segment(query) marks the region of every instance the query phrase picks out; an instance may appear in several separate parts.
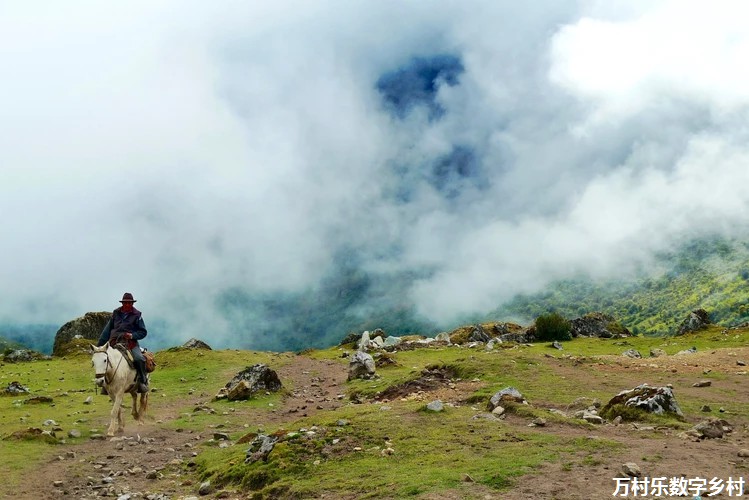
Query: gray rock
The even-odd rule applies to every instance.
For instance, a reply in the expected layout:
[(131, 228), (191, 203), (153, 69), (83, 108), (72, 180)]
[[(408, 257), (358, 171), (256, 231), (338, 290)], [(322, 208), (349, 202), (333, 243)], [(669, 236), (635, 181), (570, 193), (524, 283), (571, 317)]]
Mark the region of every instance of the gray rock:
[(467, 339), (470, 342), (484, 342), (484, 343), (488, 342), (491, 338), (480, 324), (476, 324)]
[(207, 495), (213, 492), (213, 488), (210, 481), (206, 481), (202, 483), (201, 483), (199, 487), (198, 492), (201, 496)]
[(250, 447), (247, 449), (245, 463), (248, 464), (261, 460), (267, 462), (269, 455), (273, 450), (278, 438), (260, 434), (250, 443)]
[(744, 458), (749, 457), (749, 449), (741, 449), (740, 451), (739, 449), (738, 455), (739, 457), (743, 457)]
[(624, 337), (631, 336), (631, 332), (618, 323), (613, 316), (598, 312), (593, 312), (570, 321), (570, 332), (573, 337), (597, 337), (601, 338)]
[(727, 433), (732, 432), (733, 428), (728, 422), (722, 419), (718, 419), (714, 418), (709, 420), (700, 422), (689, 431), (687, 433), (700, 439), (715, 439), (722, 438)]
[(206, 343), (201, 340), (195, 338), (191, 338), (180, 347), (191, 349), (195, 349), (212, 350), (212, 348)]
[(711, 412), (712, 410), (710, 406), (708, 405), (704, 405), (701, 407), (701, 411), (704, 412)]
[(7, 362), (12, 363), (28, 362), (38, 360), (47, 360), (51, 359), (51, 357), (32, 350), (24, 349), (18, 349), (20, 350), (15, 350), (5, 355), (3, 359)]
[(99, 338), (104, 327), (112, 315), (112, 311), (105, 311), (101, 312), (90, 312), (86, 313), (82, 316), (67, 322), (57, 331), (54, 341), (52, 355), (59, 356), (63, 354), (63, 346), (68, 343), (76, 337), (87, 339), (95, 343)]
[(362, 351), (358, 351), (349, 359), (349, 369), (348, 380), (352, 380), (358, 378), (372, 378), (375, 374), (376, 369), (374, 360), (371, 355)]
[(444, 406), (442, 402), (440, 400), (436, 400), (431, 402), (426, 405), (427, 410), (434, 412), (440, 412), (444, 410)]
[(492, 411), (503, 402), (511, 402), (523, 404), (527, 404), (527, 402), (523, 395), (515, 387), (506, 387), (496, 393), (491, 397), (487, 407), (488, 411)]
[(549, 346), (559, 350), (563, 350), (563, 347), (560, 342), (556, 341), (552, 341), (554, 342)]
[(216, 441), (224, 440), (225, 441), (229, 441), (230, 439), (229, 435), (225, 433), (219, 432), (214, 432), (213, 435), (213, 439)]
[(633, 462), (629, 462), (622, 465), (622, 473), (630, 477), (642, 477), (642, 472), (639, 466)]
[(598, 425), (603, 424), (604, 422), (603, 418), (596, 414), (591, 412), (585, 411), (584, 410), (582, 417), (582, 419), (590, 423)]
[(665, 351), (661, 349), (656, 348), (652, 348), (650, 351), (650, 357), (660, 357), (665, 356), (667, 355)]
[(363, 332), (360, 340), (358, 345), (358, 349), (360, 350), (364, 350), (369, 349), (371, 343), (370, 336), (370, 332), (368, 331), (364, 331), (366, 332)]
[(445, 332), (440, 332), (442, 333), (438, 333), (435, 337), (435, 341), (451, 343), (449, 333)]
[(675, 354), (676, 356), (687, 355), (695, 354), (697, 352), (697, 348), (695, 347), (691, 347), (691, 348), (684, 350), (680, 351)]
[(281, 382), (276, 372), (264, 364), (257, 364), (249, 367), (235, 375), (217, 394), (216, 399), (243, 400), (250, 399), (256, 392), (276, 392), (282, 388)]
[(24, 394), (29, 394), (29, 389), (18, 382), (17, 381), (13, 381), (5, 388), (3, 392), (7, 394), (13, 395)]
[(692, 387), (707, 387), (711, 386), (711, 381), (709, 380), (701, 380), (697, 382), (693, 384), (692, 383)]
[(401, 337), (393, 336), (388, 336), (384, 341), (384, 346), (387, 347), (394, 347), (402, 343), (402, 339)]
[(92, 404), (93, 400), (93, 398), (92, 396), (88, 396), (83, 402), (83, 404), (88, 405)]
[(621, 355), (628, 357), (638, 359), (642, 358), (641, 354), (638, 350), (634, 349), (630, 349), (626, 351)]
[(691, 312), (682, 322), (677, 329), (676, 335), (681, 335), (689, 332), (693, 332), (705, 329), (708, 325), (712, 324), (708, 313), (703, 309), (698, 309)]
[(68, 436), (71, 438), (77, 438), (81, 437), (81, 432), (77, 429), (72, 429), (68, 431)]
[(648, 412), (657, 414), (672, 413), (683, 417), (683, 414), (670, 387), (654, 387), (643, 384), (633, 389), (623, 391), (609, 401), (602, 411), (604, 411), (617, 404), (636, 407)]

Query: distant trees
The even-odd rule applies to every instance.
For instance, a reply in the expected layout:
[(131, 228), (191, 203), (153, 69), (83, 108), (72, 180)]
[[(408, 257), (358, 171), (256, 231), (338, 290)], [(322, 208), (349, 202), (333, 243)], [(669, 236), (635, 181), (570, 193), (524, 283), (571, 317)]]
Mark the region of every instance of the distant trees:
[(535, 322), (536, 330), (536, 336), (538, 340), (547, 341), (560, 340), (558, 341), (571, 340), (571, 327), (570, 322), (557, 312), (539, 315)]

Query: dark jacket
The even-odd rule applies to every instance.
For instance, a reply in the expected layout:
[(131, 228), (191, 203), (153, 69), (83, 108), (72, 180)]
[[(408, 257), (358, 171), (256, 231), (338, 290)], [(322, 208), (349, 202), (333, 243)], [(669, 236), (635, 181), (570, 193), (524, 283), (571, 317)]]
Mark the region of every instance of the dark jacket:
[(138, 341), (146, 337), (147, 331), (142, 318), (142, 313), (134, 308), (131, 312), (125, 313), (121, 307), (114, 310), (111, 317), (102, 331), (97, 345), (101, 346), (110, 341), (114, 344), (118, 342), (126, 332), (132, 333), (132, 340), (128, 342), (128, 349), (132, 349), (136, 346)]

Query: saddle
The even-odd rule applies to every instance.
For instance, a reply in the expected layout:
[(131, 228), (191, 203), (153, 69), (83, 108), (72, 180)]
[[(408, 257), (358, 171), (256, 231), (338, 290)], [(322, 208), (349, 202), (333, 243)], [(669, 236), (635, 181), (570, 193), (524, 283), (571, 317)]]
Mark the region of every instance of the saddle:
[[(147, 373), (150, 373), (154, 371), (156, 367), (156, 363), (154, 353), (144, 348), (140, 348), (145, 360), (145, 368)], [(112, 346), (117, 349), (123, 355), (127, 362), (130, 368), (135, 368), (132, 353), (124, 344), (118, 343)]]
[(127, 362), (129, 367), (135, 369), (134, 362), (132, 354), (128, 348), (124, 345), (120, 343), (116, 343), (113, 347), (119, 351), (123, 356)]

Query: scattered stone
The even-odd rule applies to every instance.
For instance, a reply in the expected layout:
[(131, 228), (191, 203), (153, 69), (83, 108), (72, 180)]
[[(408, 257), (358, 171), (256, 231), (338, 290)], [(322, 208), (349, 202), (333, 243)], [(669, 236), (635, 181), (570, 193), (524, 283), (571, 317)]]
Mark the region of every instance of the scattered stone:
[(613, 316), (598, 312), (593, 312), (570, 321), (570, 332), (573, 337), (581, 337), (622, 338), (631, 336), (631, 332), (617, 321)]
[(558, 350), (563, 350), (563, 347), (561, 343), (557, 341), (553, 341), (550, 347), (554, 348)]
[(490, 413), (498, 417), (504, 414), (506, 410), (505, 409), (504, 407), (497, 405)]
[(514, 387), (506, 387), (493, 395), (488, 404), (488, 411), (493, 411), (495, 407), (499, 406), (501, 402), (511, 402), (523, 404), (528, 404), (528, 403), (522, 394)]
[(92, 404), (93, 400), (93, 398), (92, 396), (88, 396), (83, 402), (84, 405), (88, 405)]
[(604, 422), (603, 418), (596, 414), (591, 412), (585, 411), (582, 416), (582, 419), (588, 422), (593, 424), (600, 425), (604, 423)]
[(250, 446), (246, 452), (246, 456), (245, 463), (248, 464), (261, 460), (267, 462), (269, 454), (270, 454), (279, 438), (259, 434), (250, 444)]
[(612, 422), (613, 424), (618, 426), (619, 425), (622, 423), (623, 419), (621, 415), (619, 415), (615, 417)]
[(4, 389), (4, 393), (12, 395), (25, 394), (29, 393), (29, 389), (18, 382), (17, 381), (13, 381)]
[(693, 346), (693, 347), (690, 348), (685, 350), (680, 351), (675, 354), (676, 356), (687, 355), (695, 354), (697, 352), (697, 348)]
[(749, 449), (742, 449), (738, 451), (738, 456), (744, 458), (749, 457)]
[(201, 482), (198, 492), (201, 496), (204, 496), (209, 494), (213, 492), (213, 488), (210, 481), (206, 481), (202, 483)]
[(657, 348), (652, 348), (650, 351), (650, 357), (660, 357), (665, 356), (667, 355), (665, 351), (661, 349)]
[(220, 432), (215, 432), (213, 435), (213, 439), (216, 441), (220, 441), (222, 440), (227, 441), (231, 440), (228, 434)]
[(530, 424), (531, 426), (544, 427), (546, 426), (547, 422), (544, 418), (535, 418)]
[(441, 342), (445, 342), (449, 344), (451, 343), (449, 333), (445, 332), (441, 332), (435, 336), (435, 341)]
[(638, 350), (634, 349), (630, 349), (626, 351), (621, 354), (626, 357), (634, 358), (638, 359), (643, 358), (641, 354)]
[(426, 409), (433, 412), (440, 412), (444, 410), (444, 406), (442, 402), (440, 400), (436, 400), (431, 402), (426, 405)]
[(630, 477), (642, 477), (642, 472), (639, 466), (633, 462), (629, 462), (622, 465), (622, 473)]
[(698, 423), (691, 429), (678, 435), (683, 438), (694, 438), (698, 440), (707, 439), (715, 439), (722, 438), (724, 435), (733, 431), (733, 426), (723, 419), (712, 418), (712, 419)]
[(349, 359), (349, 371), (348, 380), (352, 380), (358, 378), (371, 378), (375, 376), (375, 362), (371, 355), (362, 351), (358, 351)]
[(736, 364), (739, 366), (746, 366), (746, 363), (744, 361), (738, 360), (737, 359)]
[(711, 381), (709, 380), (702, 380), (692, 384), (692, 387), (707, 387), (711, 386)]
[(488, 342), (491, 338), (480, 324), (476, 324), (473, 328), (468, 338), (468, 342), (484, 342), (484, 343)]
[(68, 436), (71, 438), (77, 438), (81, 437), (81, 432), (77, 429), (72, 429), (68, 431)]
[(59, 488), (63, 486), (64, 484), (64, 482), (60, 480), (57, 480), (53, 481), (53, 486)]
[(701, 409), (702, 412), (710, 412), (712, 411), (710, 406), (706, 404), (702, 406)]

